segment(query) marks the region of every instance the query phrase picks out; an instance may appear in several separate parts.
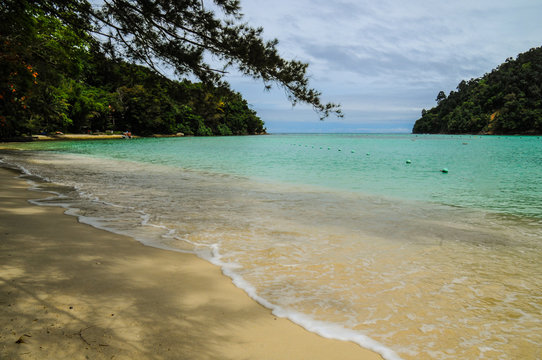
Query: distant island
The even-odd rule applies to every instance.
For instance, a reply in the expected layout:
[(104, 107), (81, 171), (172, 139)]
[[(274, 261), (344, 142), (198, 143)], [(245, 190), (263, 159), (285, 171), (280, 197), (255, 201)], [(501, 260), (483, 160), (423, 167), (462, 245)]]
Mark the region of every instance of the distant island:
[(266, 132), (264, 123), (250, 107), (240, 94), (231, 90), (225, 82), (215, 85), (192, 82), (188, 80), (174, 81), (160, 75), (146, 67), (125, 61), (106, 53), (87, 33), (73, 30), (58, 19), (46, 16), (38, 11), (26, 10), (25, 28), (12, 26), (10, 36), (0, 44), (2, 63), (0, 71), (0, 140), (27, 139), (38, 138), (34, 135), (52, 135), (65, 133), (88, 134), (121, 134), (128, 131), (139, 136), (178, 134), (200, 136), (262, 134)]
[(510, 58), (491, 72), (486, 74), (480, 78), (463, 81), (457, 86), (457, 91), (451, 91), (448, 97), (442, 90), (437, 94), (437, 106), (429, 110), (422, 110), (421, 118), (416, 121), (413, 128), (413, 133), (450, 134), (542, 134), (542, 46), (518, 55), (516, 59)]

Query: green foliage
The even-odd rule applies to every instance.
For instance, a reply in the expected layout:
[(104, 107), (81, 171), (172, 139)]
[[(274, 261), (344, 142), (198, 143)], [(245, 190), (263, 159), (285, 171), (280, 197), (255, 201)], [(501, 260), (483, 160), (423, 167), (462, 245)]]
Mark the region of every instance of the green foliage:
[(183, 133), (200, 136), (264, 133), (263, 123), (240, 95), (223, 86), (219, 87), (186, 81), (177, 82), (156, 74), (148, 68), (106, 57), (98, 45), (84, 33), (77, 33), (56, 18), (47, 17), (38, 9), (23, 6), (24, 2), (16, 4), (9, 2), (1, 7), (2, 35), (1, 49), (2, 65), (0, 69), (0, 139), (45, 131), (79, 132), (112, 130), (117, 131), (129, 130), (139, 135)]
[(0, 78), (0, 137), (18, 136), (40, 126), (62, 129), (72, 123), (67, 112), (69, 107), (66, 94), (61, 90), (67, 75), (77, 77), (82, 65), (90, 38), (83, 34), (78, 35), (70, 29), (62, 25), (58, 19), (44, 17), (42, 12), (29, 6), (23, 2), (7, 2), (0, 4), (0, 55), (1, 59)]
[[(251, 27), (243, 21), (239, 0), (214, 0), (206, 5), (204, 0), (177, 1), (173, 0), (111, 0), (107, 1), (67, 0), (4, 0), (8, 7), (16, 4), (37, 9), (52, 18), (57, 19), (74, 31), (93, 34), (103, 49), (114, 57), (119, 57), (131, 62), (143, 64), (159, 73), (158, 69), (164, 66), (174, 69), (177, 75), (193, 74), (206, 84), (223, 85), (223, 76), (231, 67), (249, 77), (263, 80), (266, 88), (274, 84), (282, 87), (293, 104), (300, 102), (309, 103), (324, 118), (333, 113), (341, 118), (342, 114), (338, 105), (331, 103), (325, 104), (321, 102), (319, 92), (309, 87), (306, 71), (308, 65), (299, 61), (283, 59), (277, 52), (278, 40), (265, 41), (262, 36), (263, 29)], [(221, 64), (215, 68), (206, 62), (210, 57)]]
[(542, 134), (542, 46), (518, 55), (516, 59), (509, 58), (496, 69), (480, 78), (461, 82), (455, 91), (450, 92), (447, 98), (442, 90), (437, 97), (437, 106), (429, 110), (422, 110), (422, 117), (414, 124), (413, 133), (453, 133), (514, 134)]

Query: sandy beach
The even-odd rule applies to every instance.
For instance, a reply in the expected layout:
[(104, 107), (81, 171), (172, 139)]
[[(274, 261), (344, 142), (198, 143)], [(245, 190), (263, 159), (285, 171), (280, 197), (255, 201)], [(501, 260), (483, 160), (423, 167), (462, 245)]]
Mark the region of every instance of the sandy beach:
[(119, 139), (123, 139), (123, 135), (119, 134), (56, 134), (54, 135), (33, 135), (32, 138), (35, 141), (48, 141), (69, 140), (106, 140)]
[[(108, 140), (123, 139), (126, 137), (121, 134), (51, 134), (49, 135), (34, 135), (28, 138), (22, 138), (28, 141), (50, 141), (71, 140), (69, 141), (78, 140)], [(184, 137), (184, 134), (180, 133), (175, 134), (155, 134), (146, 136), (146, 137), (163, 138), (180, 137)], [(134, 135), (130, 135), (130, 138), (138, 138), (141, 136)]]
[(64, 215), (61, 208), (31, 205), (27, 200), (48, 196), (42, 193), (27, 190), (30, 186), (13, 171), (0, 168), (0, 342), (0, 359), (327, 359), (382, 359), (379, 355), (364, 349), (353, 343), (322, 338), (285, 319), (277, 318), (269, 311), (252, 300), (216, 267), (192, 255), (162, 250), (145, 246), (130, 238), (107, 232), (79, 223), (75, 217)]

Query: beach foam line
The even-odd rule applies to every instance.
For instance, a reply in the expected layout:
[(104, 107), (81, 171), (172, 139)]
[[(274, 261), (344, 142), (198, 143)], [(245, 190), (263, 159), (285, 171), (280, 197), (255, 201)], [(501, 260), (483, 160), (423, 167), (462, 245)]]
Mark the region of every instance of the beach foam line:
[[(136, 240), (144, 245), (165, 250), (197, 255), (196, 252), (176, 248), (150, 241), (147, 238), (135, 235), (128, 232), (104, 225), (100, 218), (81, 215), (79, 212), (81, 209), (62, 201), (62, 199), (68, 199), (65, 195), (55, 191), (44, 189), (35, 181), (24, 176), (35, 177), (46, 183), (53, 183), (50, 179), (33, 173), (24, 167), (18, 164), (13, 164), (0, 160), (4, 167), (10, 169), (21, 172), (19, 178), (25, 181), (30, 187), (29, 189), (34, 191), (51, 194), (52, 196), (35, 200), (31, 199), (27, 201), (36, 206), (57, 207), (65, 209), (64, 214), (67, 215), (77, 217), (79, 222), (101, 230), (107, 231), (119, 235), (128, 236)], [(139, 213), (141, 217), (141, 225), (164, 229), (169, 235), (175, 231), (162, 226), (149, 223), (149, 215), (132, 207), (129, 208)], [(92, 202), (97, 202), (108, 206), (124, 208), (124, 206), (101, 200), (95, 196), (92, 200), (90, 194), (83, 193), (75, 187), (72, 187), (82, 198)], [(64, 183), (58, 185), (67, 186)]]
[[(2, 161), (13, 169), (21, 172), (20, 178), (28, 183), (34, 191), (53, 194), (53, 196), (37, 200), (28, 200), (33, 204), (39, 206), (61, 207), (65, 210), (64, 214), (77, 217), (78, 221), (98, 229), (125, 236), (129, 236), (144, 245), (165, 250), (195, 255), (219, 267), (224, 275), (230, 278), (235, 286), (243, 290), (247, 295), (258, 303), (271, 311), (273, 315), (287, 319), (309, 331), (325, 338), (351, 342), (379, 354), (386, 360), (403, 360), (391, 349), (361, 333), (337, 324), (316, 320), (304, 314), (286, 309), (272, 303), (257, 294), (256, 289), (234, 270), (239, 267), (234, 263), (223, 263), (218, 244), (199, 244), (174, 236), (174, 238), (189, 243), (195, 247), (205, 247), (210, 251), (189, 251), (176, 248), (152, 241), (142, 236), (138, 236), (125, 231), (106, 226), (97, 218), (79, 214), (80, 209), (68, 203), (59, 202), (49, 203), (43, 203), (44, 200), (60, 200), (67, 197), (60, 193), (41, 188), (38, 183), (30, 179), (24, 178), (24, 176), (30, 176), (38, 178), (46, 182), (51, 183), (49, 179), (33, 174), (22, 166), (15, 164), (9, 164)], [(149, 215), (135, 209), (142, 217), (141, 225), (164, 229), (171, 235), (175, 231), (160, 225), (155, 225), (149, 222)], [(84, 196), (85, 200), (98, 202), (111, 206), (123, 207), (97, 198), (90, 199), (90, 196)], [(79, 194), (79, 189), (75, 189)]]
[(298, 312), (285, 309), (270, 302), (258, 295), (256, 289), (241, 276), (235, 272), (236, 265), (222, 262), (220, 254), (214, 253), (217, 255), (207, 260), (221, 268), (223, 273), (231, 279), (234, 285), (243, 290), (254, 300), (263, 306), (271, 310), (273, 314), (279, 317), (288, 319), (309, 331), (317, 334), (325, 338), (354, 342), (364, 348), (375, 352), (379, 354), (386, 360), (403, 360), (400, 356), (391, 349), (371, 338), (355, 330), (349, 329), (337, 324), (316, 320), (304, 314)]

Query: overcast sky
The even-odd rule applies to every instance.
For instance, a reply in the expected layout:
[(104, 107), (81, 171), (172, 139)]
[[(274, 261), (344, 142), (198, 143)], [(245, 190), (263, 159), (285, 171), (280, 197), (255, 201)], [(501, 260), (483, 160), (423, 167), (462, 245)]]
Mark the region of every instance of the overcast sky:
[(542, 0), (272, 0), (242, 0), (241, 4), (246, 21), (255, 27), (263, 26), (265, 39), (279, 38), (279, 50), (283, 57), (309, 63), (310, 85), (323, 93), (322, 100), (340, 103), (345, 114), (343, 119), (330, 118), (322, 122), (310, 107), (298, 105), (293, 108), (280, 88), (264, 93), (262, 83), (251, 79), (232, 76), (229, 80), (235, 90), (240, 91), (265, 122), (269, 132), (410, 132), (422, 109), (434, 107), (437, 93), (442, 89), (448, 94), (461, 80), (479, 77), (490, 71), (508, 58), (542, 45)]

